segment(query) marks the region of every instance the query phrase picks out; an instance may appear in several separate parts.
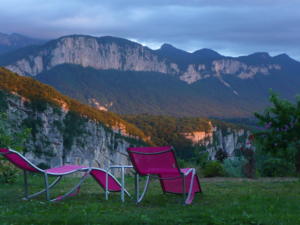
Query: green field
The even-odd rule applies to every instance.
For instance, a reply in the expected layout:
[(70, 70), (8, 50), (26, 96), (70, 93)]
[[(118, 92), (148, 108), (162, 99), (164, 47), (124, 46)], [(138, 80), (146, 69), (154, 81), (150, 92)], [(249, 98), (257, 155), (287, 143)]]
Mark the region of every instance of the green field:
[[(299, 178), (277, 179), (260, 179), (254, 180), (222, 178), (201, 179), (204, 193), (197, 195), (193, 204), (189, 206), (182, 205), (182, 196), (167, 194), (163, 195), (156, 181), (150, 184), (149, 191), (141, 205), (137, 205), (129, 198), (125, 203), (121, 203), (119, 193), (112, 193), (108, 202), (104, 198), (104, 194), (100, 187), (91, 178), (82, 186), (80, 194), (56, 203), (45, 202), (44, 195), (29, 201), (21, 200), (23, 184), (21, 175), (16, 184), (0, 184), (0, 225), (13, 224), (19, 225), (24, 224), (97, 224), (120, 224), (137, 225), (150, 224), (173, 225), (203, 224), (212, 225), (253, 225), (257, 224), (264, 225), (283, 225), (287, 224), (294, 225), (300, 225), (300, 182)], [(53, 190), (52, 195), (60, 194), (78, 179), (74, 178), (67, 178)], [(39, 176), (30, 176), (31, 188), (37, 191), (44, 184)], [(133, 178), (127, 178), (127, 186), (131, 193), (133, 189)]]

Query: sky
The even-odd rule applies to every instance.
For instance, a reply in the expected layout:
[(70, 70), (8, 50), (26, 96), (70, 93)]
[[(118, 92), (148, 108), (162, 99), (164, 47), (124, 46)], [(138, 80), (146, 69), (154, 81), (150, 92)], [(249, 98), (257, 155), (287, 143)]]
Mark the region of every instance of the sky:
[(233, 56), (246, 55), (256, 52), (267, 52), (273, 55), (285, 53), (300, 61), (300, 0), (0, 0), (0, 33), (20, 33), (28, 36), (45, 39), (52, 39), (71, 34), (84, 34), (96, 36), (116, 36), (136, 41), (153, 49), (157, 49), (164, 43), (168, 43), (178, 48), (191, 52), (203, 48), (210, 48), (224, 55)]

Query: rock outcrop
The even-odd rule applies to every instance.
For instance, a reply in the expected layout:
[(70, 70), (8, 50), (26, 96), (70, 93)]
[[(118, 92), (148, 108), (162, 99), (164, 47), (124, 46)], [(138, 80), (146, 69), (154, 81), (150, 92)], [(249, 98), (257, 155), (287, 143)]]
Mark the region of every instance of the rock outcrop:
[(236, 150), (240, 149), (249, 145), (248, 140), (249, 134), (250, 136), (250, 131), (243, 128), (222, 127), (217, 125), (213, 125), (210, 121), (210, 128), (206, 131), (193, 131), (195, 132), (184, 133), (184, 136), (188, 139), (192, 141), (194, 145), (198, 145), (204, 148), (209, 154), (209, 159), (214, 160), (216, 159), (215, 156), (218, 150), (222, 150), (226, 152), (229, 157), (234, 156)]
[(130, 164), (129, 160), (127, 156), (126, 148), (134, 143), (138, 143), (139, 140), (127, 137), (124, 133), (124, 126), (121, 130), (116, 127), (112, 129), (98, 122), (77, 115), (70, 111), (66, 111), (61, 108), (45, 103), (29, 101), (17, 95), (10, 94), (5, 96), (6, 107), (5, 111), (12, 125), (10, 130), (18, 131), (27, 127), (31, 129), (31, 133), (25, 145), (25, 156), (37, 165), (48, 167), (53, 167), (68, 163), (90, 166), (97, 166), (96, 160), (104, 168), (110, 164)]
[(65, 64), (76, 64), (85, 67), (91, 67), (104, 70), (109, 69), (139, 71), (158, 71), (164, 73), (171, 73), (178, 68), (173, 65), (167, 65), (165, 61), (158, 58), (150, 49), (146, 48), (139, 44), (131, 42), (126, 40), (109, 37), (97, 38), (85, 36), (71, 36), (67, 37), (63, 37), (55, 41), (52, 41), (51, 45), (46, 45), (36, 54), (31, 54), (24, 58), (18, 60), (12, 64), (5, 66), (9, 69), (19, 74), (33, 76), (50, 69), (58, 65)]

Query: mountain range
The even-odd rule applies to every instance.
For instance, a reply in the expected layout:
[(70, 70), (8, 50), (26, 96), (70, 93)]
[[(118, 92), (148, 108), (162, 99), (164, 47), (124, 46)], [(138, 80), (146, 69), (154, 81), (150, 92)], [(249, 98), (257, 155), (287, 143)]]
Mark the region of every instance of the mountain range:
[(37, 39), (28, 37), (21, 34), (16, 33), (8, 34), (0, 33), (0, 54), (1, 54), (15, 50), (21, 48), (32, 45), (38, 45), (42, 44), (46, 42), (45, 40)]
[(53, 86), (63, 93), (79, 100), (84, 103), (90, 104), (101, 110), (107, 110), (127, 114), (149, 113), (154, 114), (166, 114), (178, 116), (200, 116), (226, 118), (251, 117), (254, 111), (263, 110), (268, 104), (268, 96), (270, 88), (285, 98), (293, 99), (296, 94), (300, 93), (300, 63), (285, 54), (272, 57), (267, 53), (262, 52), (240, 57), (227, 57), (209, 49), (203, 49), (190, 53), (176, 48), (169, 44), (163, 44), (159, 50), (153, 50), (138, 43), (124, 39), (109, 36), (101, 37), (95, 37), (83, 35), (72, 35), (59, 38), (37, 46), (29, 46), (0, 55), (0, 65), (25, 76), (32, 76), (40, 81)]

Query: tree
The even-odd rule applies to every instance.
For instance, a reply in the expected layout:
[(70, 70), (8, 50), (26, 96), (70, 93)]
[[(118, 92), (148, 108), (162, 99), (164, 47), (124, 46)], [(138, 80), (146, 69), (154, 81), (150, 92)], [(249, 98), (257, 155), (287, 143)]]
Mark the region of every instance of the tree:
[(299, 173), (300, 171), (300, 97), (297, 97), (296, 103), (292, 103), (286, 100), (280, 99), (275, 93), (271, 92), (270, 99), (272, 106), (268, 107), (262, 114), (255, 113), (256, 118), (259, 120), (259, 124), (263, 126), (262, 130), (255, 133), (255, 139), (258, 143), (262, 151), (276, 158), (284, 160), (289, 163), (293, 163)]

